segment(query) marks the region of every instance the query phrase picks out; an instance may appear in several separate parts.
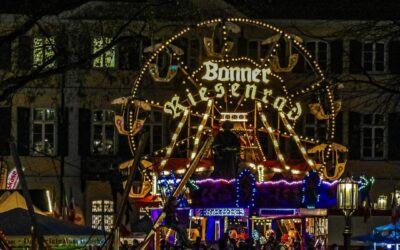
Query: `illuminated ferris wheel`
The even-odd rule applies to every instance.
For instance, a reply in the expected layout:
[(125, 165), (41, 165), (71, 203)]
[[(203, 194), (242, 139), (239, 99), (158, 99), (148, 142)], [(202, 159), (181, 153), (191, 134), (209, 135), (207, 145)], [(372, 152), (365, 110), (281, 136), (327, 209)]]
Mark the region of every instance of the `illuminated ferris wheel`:
[[(182, 173), (196, 162), (198, 169), (214, 164), (207, 164), (207, 159), (212, 159), (210, 149), (201, 150), (203, 145), (207, 144), (207, 138), (218, 130), (221, 123), (228, 120), (234, 124), (233, 130), (240, 137), (241, 143), (240, 157), (246, 166), (257, 175), (259, 181), (265, 181), (278, 173), (287, 178), (300, 179), (310, 170), (317, 170), (323, 179), (333, 180), (338, 178), (343, 174), (346, 162), (340, 158), (340, 153), (347, 152), (347, 147), (334, 143), (335, 133), (335, 118), (340, 108), (340, 102), (334, 100), (334, 94), (318, 64), (302, 44), (302, 39), (261, 21), (238, 18), (228, 18), (205, 21), (182, 30), (163, 43), (153, 45), (144, 51), (150, 54), (133, 85), (131, 96), (119, 100), (123, 107), (123, 116), (117, 117), (116, 124), (120, 133), (128, 135), (132, 153), (136, 144), (136, 134), (147, 121), (139, 115), (152, 109), (160, 110), (169, 116), (170, 141), (166, 147), (156, 151), (146, 157), (148, 170), (160, 175), (172, 165), (181, 167), (173, 170)], [(306, 112), (311, 113), (315, 118), (324, 124), (325, 132), (323, 138), (306, 137), (297, 126), (301, 121)], [(201, 44), (200, 49), (201, 63), (194, 62), (188, 55), (188, 40), (193, 37), (200, 38)], [(293, 145), (302, 163), (294, 163), (286, 149), (288, 143)], [(243, 37), (257, 35), (256, 47), (248, 48), (250, 43)], [(298, 66), (308, 67), (309, 74), (303, 76), (294, 72)], [(159, 93), (145, 93), (145, 86), (150, 84), (160, 89)], [(178, 161), (176, 155), (181, 147), (185, 148), (185, 156)], [(167, 62), (167, 66), (158, 64), (161, 57)], [(152, 184), (148, 183), (147, 187), (141, 189), (150, 190)], [(151, 183), (151, 178), (149, 174), (145, 179)], [(266, 154), (269, 149), (273, 154)]]

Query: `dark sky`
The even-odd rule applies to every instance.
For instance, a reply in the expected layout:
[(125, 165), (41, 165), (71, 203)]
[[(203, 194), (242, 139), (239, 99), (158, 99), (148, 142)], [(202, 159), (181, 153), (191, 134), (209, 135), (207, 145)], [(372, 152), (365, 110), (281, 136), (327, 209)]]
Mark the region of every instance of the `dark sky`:
[[(301, 19), (374, 19), (378, 20), (385, 19), (390, 20), (399, 19), (400, 7), (400, 0), (305, 0), (226, 0), (226, 1), (251, 18), (257, 18), (268, 19), (272, 18)], [(72, 9), (84, 3), (90, 1), (84, 0), (0, 0), (0, 12), (4, 13), (47, 14), (56, 14), (64, 10)], [(144, 0), (102, 0), (106, 2), (130, 2), (134, 3), (141, 2), (147, 2)], [(178, 2), (190, 2), (190, 0), (181, 0)]]

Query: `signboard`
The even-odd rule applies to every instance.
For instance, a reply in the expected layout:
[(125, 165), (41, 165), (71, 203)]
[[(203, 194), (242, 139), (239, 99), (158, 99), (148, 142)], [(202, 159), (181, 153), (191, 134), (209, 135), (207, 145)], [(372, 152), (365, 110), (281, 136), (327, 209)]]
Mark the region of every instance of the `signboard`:
[[(273, 97), (273, 90), (267, 86), (271, 72), (271, 68), (251, 67), (247, 66), (243, 67), (233, 64), (229, 66), (221, 66), (217, 63), (210, 61), (206, 61), (202, 64), (206, 71), (201, 78), (206, 84), (198, 89), (197, 93), (191, 93), (189, 90), (187, 94), (189, 107), (182, 102), (179, 96), (175, 95), (171, 100), (165, 103), (164, 108), (164, 112), (172, 115), (175, 119), (185, 112), (191, 106), (195, 106), (199, 103), (208, 101), (210, 98), (219, 99), (226, 97), (227, 94), (233, 98), (243, 98), (251, 100), (257, 100), (264, 104), (272, 103), (272, 107), (278, 111), (285, 113), (288, 118), (292, 120), (297, 120), (302, 113), (302, 109), (300, 103), (296, 102), (290, 110), (284, 110), (289, 100), (283, 96)], [(228, 64), (225, 61), (224, 65)]]
[(244, 208), (204, 208), (202, 209), (196, 209), (196, 213), (195, 211), (196, 216), (213, 217), (219, 216), (223, 217), (225, 216), (228, 217), (241, 217), (248, 216), (249, 214), (249, 210)]
[(7, 178), (7, 185), (6, 189), (9, 190), (16, 189), (19, 183), (19, 177), (16, 168), (13, 168), (9, 173), (8, 177)]

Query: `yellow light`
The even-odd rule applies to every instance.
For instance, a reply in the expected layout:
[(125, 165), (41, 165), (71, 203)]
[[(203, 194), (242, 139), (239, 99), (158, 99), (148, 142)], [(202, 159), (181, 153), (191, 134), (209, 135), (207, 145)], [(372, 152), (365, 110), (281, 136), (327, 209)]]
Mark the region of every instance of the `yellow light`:
[(280, 168), (272, 168), (273, 171), (279, 173), (283, 172), (282, 171)]
[(294, 169), (293, 170), (292, 168), (291, 173), (296, 175), (301, 174), (301, 171)]

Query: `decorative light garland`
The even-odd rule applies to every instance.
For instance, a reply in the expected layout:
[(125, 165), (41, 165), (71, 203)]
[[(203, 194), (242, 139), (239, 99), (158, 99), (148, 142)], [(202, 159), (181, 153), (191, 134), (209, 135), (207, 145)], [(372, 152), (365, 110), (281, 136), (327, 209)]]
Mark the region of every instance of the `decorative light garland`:
[(245, 204), (241, 204), (241, 200), (240, 191), (241, 193), (240, 187), (240, 183), (243, 177), (247, 176), (250, 177), (251, 183), (251, 190), (250, 203), (244, 206), (249, 209), (254, 207), (255, 203), (255, 196), (257, 191), (256, 188), (256, 181), (255, 177), (251, 172), (250, 170), (246, 169), (244, 169), (239, 175), (237, 179), (236, 180), (236, 201), (235, 203), (238, 208), (243, 206)]

